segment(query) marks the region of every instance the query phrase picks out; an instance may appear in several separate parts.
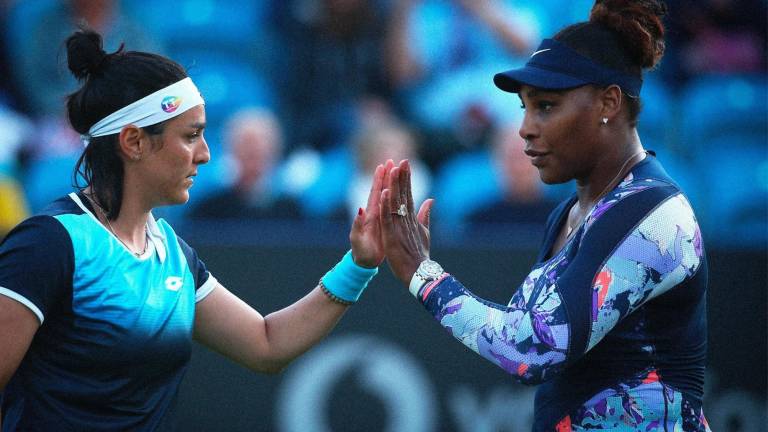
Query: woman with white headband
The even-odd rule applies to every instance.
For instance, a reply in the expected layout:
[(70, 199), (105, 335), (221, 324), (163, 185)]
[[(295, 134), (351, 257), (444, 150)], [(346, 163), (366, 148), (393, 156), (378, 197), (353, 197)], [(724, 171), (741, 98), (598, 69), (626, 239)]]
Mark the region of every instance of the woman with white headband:
[(2, 395), (2, 431), (42, 431), (65, 430), (113, 431), (120, 430), (168, 430), (173, 423), (172, 405), (190, 357), (192, 338), (254, 371), (277, 372), (327, 335), (373, 277), (383, 257), (378, 228), (378, 199), (385, 169), (378, 166), (367, 209), (360, 209), (350, 232), (351, 249), (338, 264), (321, 278), (319, 285), (294, 304), (264, 317), (225, 289), (206, 268), (193, 249), (182, 240), (164, 220), (154, 220), (151, 212), (156, 206), (186, 203), (197, 170), (211, 158), (203, 133), (206, 121), (203, 99), (182, 67), (160, 55), (120, 50), (109, 55), (102, 50), (101, 36), (85, 28), (67, 39), (69, 69), (84, 85), (67, 99), (68, 117), (74, 129), (82, 134), (85, 148), (76, 168), (87, 182), (86, 188), (55, 201), (47, 209), (17, 226), (0, 245), (0, 391)]

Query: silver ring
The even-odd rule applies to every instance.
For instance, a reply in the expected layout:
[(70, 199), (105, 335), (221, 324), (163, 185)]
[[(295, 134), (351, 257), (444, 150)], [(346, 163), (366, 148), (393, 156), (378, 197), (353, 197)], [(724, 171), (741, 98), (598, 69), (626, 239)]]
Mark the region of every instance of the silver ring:
[(401, 204), (397, 210), (397, 211), (392, 213), (392, 214), (396, 214), (399, 216), (405, 217), (408, 214), (407, 209), (405, 204)]

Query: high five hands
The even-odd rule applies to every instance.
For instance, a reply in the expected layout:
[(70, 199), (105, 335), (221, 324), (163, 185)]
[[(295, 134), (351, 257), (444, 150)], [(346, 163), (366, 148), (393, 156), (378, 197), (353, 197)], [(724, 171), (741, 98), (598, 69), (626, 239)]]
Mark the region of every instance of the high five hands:
[[(372, 267), (379, 264), (385, 256), (394, 275), (407, 287), (420, 262), (429, 258), (430, 246), (429, 217), (434, 200), (428, 199), (421, 204), (418, 213), (415, 212), (411, 187), (411, 167), (406, 159), (396, 165), (390, 160), (383, 165), (379, 165), (375, 171), (366, 211), (360, 211), (355, 219), (350, 237), (356, 262), (360, 265)], [(359, 246), (360, 261), (356, 252), (356, 242)]]
[(379, 220), (381, 192), (384, 186), (385, 171), (392, 168), (392, 160), (385, 165), (378, 165), (374, 174), (366, 209), (359, 208), (358, 213), (354, 219), (349, 236), (350, 240), (353, 259), (357, 265), (368, 268), (378, 267), (384, 259), (385, 253), (381, 237), (381, 225)]

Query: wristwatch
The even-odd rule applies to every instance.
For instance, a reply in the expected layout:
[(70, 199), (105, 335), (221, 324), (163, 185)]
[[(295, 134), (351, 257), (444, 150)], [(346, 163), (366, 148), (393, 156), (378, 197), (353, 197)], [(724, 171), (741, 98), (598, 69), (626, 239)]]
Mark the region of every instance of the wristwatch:
[(409, 286), (409, 290), (414, 297), (416, 297), (423, 286), (428, 283), (439, 278), (444, 275), (444, 271), (440, 264), (430, 259), (426, 259), (420, 263), (411, 280)]

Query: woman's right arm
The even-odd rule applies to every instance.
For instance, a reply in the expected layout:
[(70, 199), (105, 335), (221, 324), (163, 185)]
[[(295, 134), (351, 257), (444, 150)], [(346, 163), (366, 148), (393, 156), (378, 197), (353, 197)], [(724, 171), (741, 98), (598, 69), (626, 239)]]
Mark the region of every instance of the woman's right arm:
[[(0, 352), (0, 401), (4, 389), (15, 372), (28, 349), (35, 333), (40, 325), (37, 316), (27, 307), (9, 297), (0, 294), (0, 347), (4, 347)], [(2, 430), (2, 410), (0, 406), (0, 430)]]
[(12, 230), (0, 245), (0, 392), (3, 391), (26, 354), (34, 336), (47, 314), (62, 299), (71, 283), (74, 261), (74, 254), (71, 241), (67, 232), (55, 218), (47, 216), (36, 216), (26, 220)]
[(4, 347), (0, 351), (0, 393), (3, 390), (15, 372), (28, 349), (35, 333), (40, 325), (38, 318), (28, 307), (9, 297), (0, 294), (0, 347)]
[[(694, 275), (700, 267), (702, 254), (700, 233), (688, 201), (671, 186), (651, 188), (644, 183), (636, 187), (626, 187), (620, 191), (615, 199), (606, 199), (584, 226), (596, 225), (580, 241), (579, 253), (568, 264), (565, 258), (551, 261), (533, 271), (515, 293), (507, 307), (476, 297), (450, 274), (424, 287), (414, 294), (439, 323), (463, 344), (525, 383), (536, 384), (547, 380), (593, 347), (628, 314)], [(382, 194), (381, 211), (383, 241), (388, 261), (396, 276), (407, 286), (416, 267), (415, 261), (429, 256), (428, 236), (419, 235), (423, 217), (414, 218), (409, 178), (410, 166), (401, 163), (400, 167), (393, 169)], [(408, 206), (407, 217), (395, 216), (399, 202)]]
[[(385, 166), (379, 165), (374, 174), (366, 210), (360, 209), (350, 232), (351, 252), (336, 266), (321, 279), (321, 283), (298, 301), (280, 310), (264, 316), (218, 284), (208, 295), (197, 303), (195, 314), (194, 338), (204, 345), (255, 371), (271, 373), (279, 372), (294, 359), (318, 343), (330, 333), (349, 306), (331, 298), (328, 292), (353, 303), (363, 287), (376, 273), (376, 269), (384, 259), (379, 227), (379, 200), (385, 171), (394, 164), (389, 160)], [(341, 293), (352, 296), (344, 299)]]

